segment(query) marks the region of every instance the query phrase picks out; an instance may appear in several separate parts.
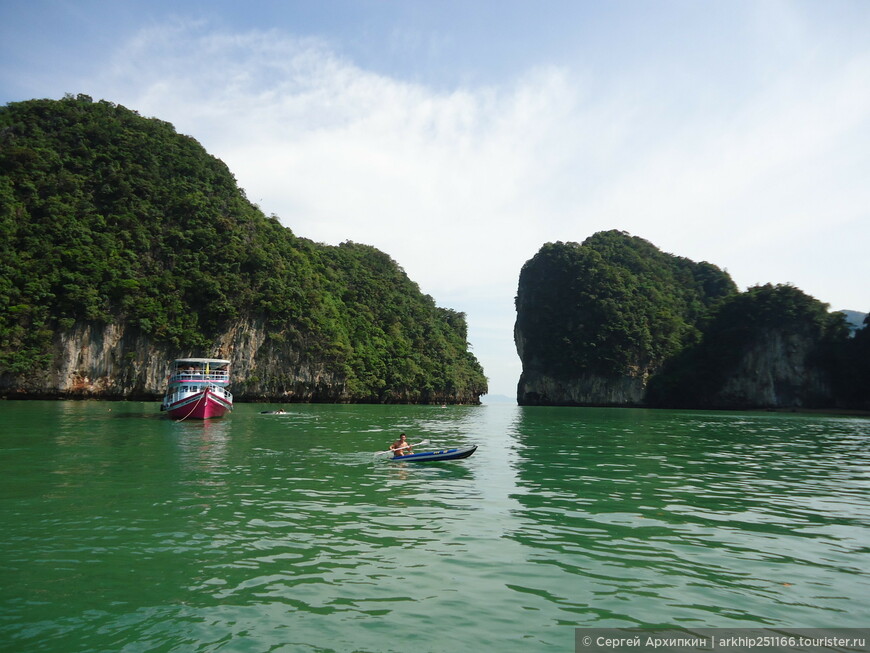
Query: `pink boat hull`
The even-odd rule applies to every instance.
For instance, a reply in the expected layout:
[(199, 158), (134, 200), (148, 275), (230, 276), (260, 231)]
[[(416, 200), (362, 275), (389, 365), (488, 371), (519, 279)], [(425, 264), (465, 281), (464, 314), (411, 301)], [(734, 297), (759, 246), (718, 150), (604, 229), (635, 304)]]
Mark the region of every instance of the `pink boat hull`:
[(227, 412), (232, 410), (232, 405), (223, 398), (216, 395), (208, 389), (185, 398), (169, 406), (167, 410), (169, 416), (176, 420), (187, 419), (207, 419), (221, 417)]

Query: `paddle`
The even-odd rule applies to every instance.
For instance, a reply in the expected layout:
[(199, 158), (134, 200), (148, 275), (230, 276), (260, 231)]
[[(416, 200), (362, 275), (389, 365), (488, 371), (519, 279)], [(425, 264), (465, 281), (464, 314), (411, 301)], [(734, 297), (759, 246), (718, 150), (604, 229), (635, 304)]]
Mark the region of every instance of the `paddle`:
[(374, 457), (393, 453), (397, 450), (419, 446), (429, 444), (430, 440), (426, 439), (425, 440), (412, 444), (407, 444), (394, 450), (390, 450), (373, 453)]

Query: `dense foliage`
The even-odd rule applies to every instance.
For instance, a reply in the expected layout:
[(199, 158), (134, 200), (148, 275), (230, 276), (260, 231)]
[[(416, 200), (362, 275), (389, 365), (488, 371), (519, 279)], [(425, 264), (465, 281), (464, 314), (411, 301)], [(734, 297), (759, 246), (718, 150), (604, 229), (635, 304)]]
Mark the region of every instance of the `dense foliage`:
[(790, 285), (776, 285), (766, 284), (729, 297), (722, 301), (703, 326), (703, 338), (698, 344), (685, 350), (667, 364), (662, 372), (651, 379), (646, 400), (653, 405), (692, 407), (709, 405), (750, 348), (767, 334), (775, 332), (789, 336), (797, 336), (804, 342), (811, 343), (808, 362), (823, 370), (829, 378), (839, 375), (836, 359), (848, 343), (849, 331), (843, 313), (828, 313), (828, 306)]
[(436, 306), (432, 297), (424, 295), (393, 260), (373, 247), (347, 242), (335, 248), (320, 247), (319, 258), (324, 276), (333, 280), (330, 291), (323, 295), (323, 302), (329, 302), (329, 317), (323, 324), (332, 353), (347, 362), (352, 389), (356, 395), (374, 398), (390, 396), (423, 400), (436, 396), (467, 396), (485, 391), (485, 380), (478, 362), (468, 350), (466, 321), (463, 313)]
[(267, 321), (271, 338), (293, 344), (343, 376), (359, 400), (383, 401), (405, 396), (423, 400), (431, 392), (476, 396), (487, 389), (481, 367), (468, 350), (465, 315), (435, 306), (388, 256), (370, 247), (348, 243), (334, 248), (300, 238), (246, 200), (226, 166), (164, 121), (144, 118), (121, 106), (79, 95), (58, 101), (38, 100), (10, 104), (0, 109), (0, 345), (0, 372), (18, 373), (49, 364), (52, 333), (80, 322), (123, 322), (182, 352), (205, 350), (219, 332), (235, 319), (256, 318)]
[(544, 370), (552, 377), (566, 379), (589, 373), (609, 377), (625, 375), (642, 376), (656, 369), (665, 361), (699, 338), (697, 324), (715, 300), (737, 291), (728, 274), (707, 263), (698, 263), (662, 252), (646, 240), (617, 231), (596, 233), (581, 244), (560, 242), (546, 244), (521, 270), (517, 300), (517, 333), (522, 335), (521, 347), (524, 370)]

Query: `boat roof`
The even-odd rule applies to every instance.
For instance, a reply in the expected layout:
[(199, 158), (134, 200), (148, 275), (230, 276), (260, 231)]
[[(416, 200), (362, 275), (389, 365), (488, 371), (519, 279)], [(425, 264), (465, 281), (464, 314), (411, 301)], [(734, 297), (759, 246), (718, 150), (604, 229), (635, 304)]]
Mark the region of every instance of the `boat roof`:
[(173, 360), (173, 365), (176, 365), (180, 363), (194, 363), (207, 364), (205, 363), (214, 364), (229, 364), (231, 361), (223, 359), (205, 358), (181, 358)]

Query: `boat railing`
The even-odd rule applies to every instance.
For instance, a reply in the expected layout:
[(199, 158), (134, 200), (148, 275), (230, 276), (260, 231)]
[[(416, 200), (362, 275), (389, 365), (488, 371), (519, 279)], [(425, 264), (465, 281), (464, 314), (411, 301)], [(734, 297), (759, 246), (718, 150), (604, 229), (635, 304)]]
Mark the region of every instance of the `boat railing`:
[(209, 381), (223, 383), (229, 382), (229, 375), (228, 371), (224, 370), (211, 371), (207, 373), (201, 370), (197, 371), (180, 370), (173, 373), (170, 378), (171, 382), (186, 381)]
[[(167, 398), (173, 400), (177, 397), (186, 395), (198, 392), (202, 392), (206, 389), (201, 386), (191, 386), (190, 388), (176, 389), (167, 393)], [(214, 393), (222, 395), (230, 401), (234, 400), (231, 392), (224, 386), (215, 385), (207, 387)]]

